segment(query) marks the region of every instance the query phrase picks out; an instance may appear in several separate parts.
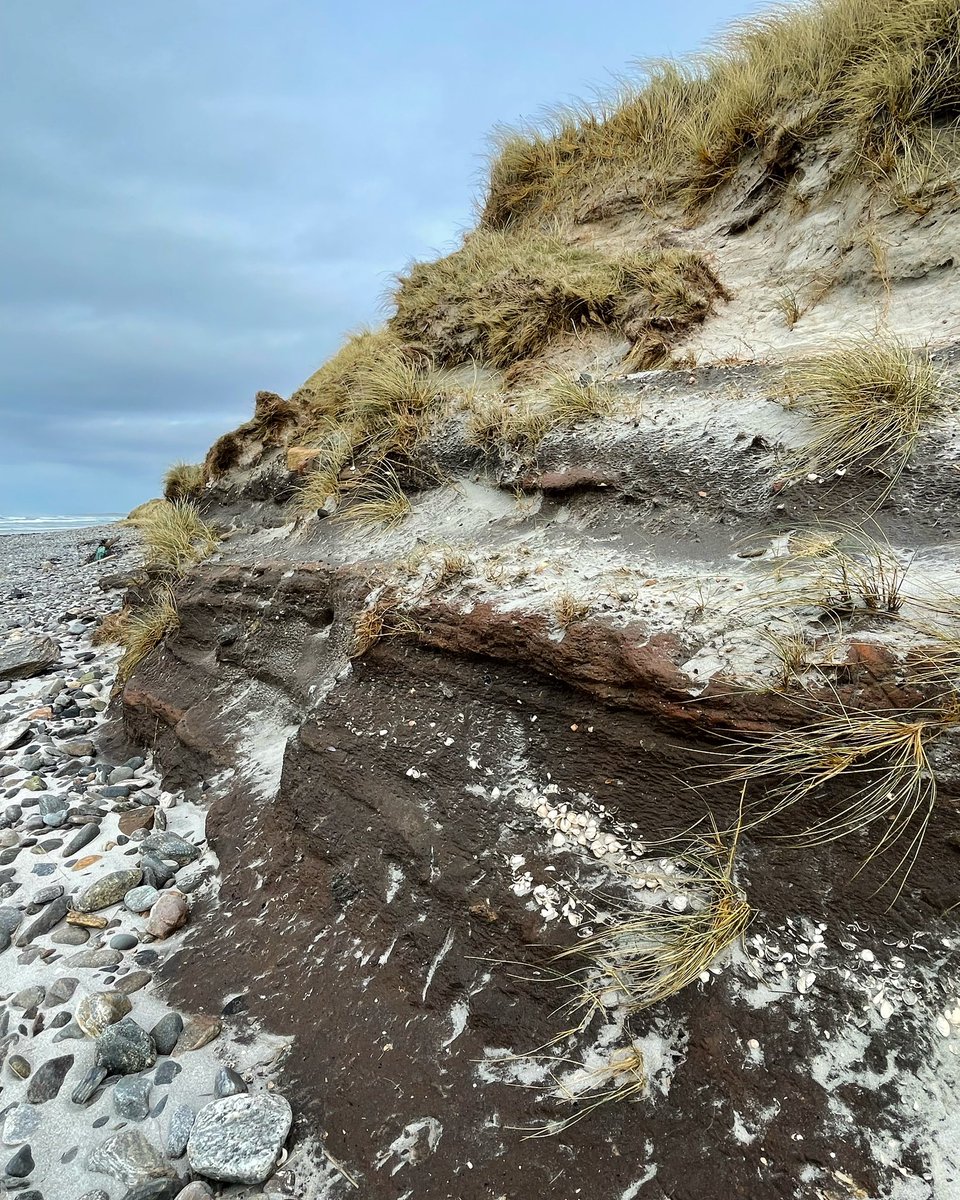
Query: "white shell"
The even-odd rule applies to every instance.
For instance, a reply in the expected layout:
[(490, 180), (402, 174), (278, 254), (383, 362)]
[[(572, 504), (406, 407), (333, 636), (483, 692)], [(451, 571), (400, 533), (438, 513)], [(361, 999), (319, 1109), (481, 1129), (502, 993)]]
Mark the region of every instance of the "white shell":
[(946, 1038), (950, 1037), (951, 1033), (951, 1027), (949, 1022), (943, 1015), (938, 1015), (936, 1022), (936, 1028), (941, 1035)]
[(865, 962), (871, 962), (875, 961), (875, 955), (870, 949), (863, 949), (860, 953), (861, 960)]
[(879, 1009), (881, 1017), (885, 1020), (888, 1020), (892, 1015), (894, 1011), (894, 1005), (888, 1000), (884, 1000), (881, 1004)]

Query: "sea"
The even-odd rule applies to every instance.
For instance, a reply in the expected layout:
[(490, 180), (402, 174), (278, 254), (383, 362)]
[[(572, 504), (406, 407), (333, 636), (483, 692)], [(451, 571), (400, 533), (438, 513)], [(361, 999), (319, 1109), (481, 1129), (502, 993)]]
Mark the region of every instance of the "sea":
[(78, 515), (8, 516), (0, 515), (0, 535), (9, 534), (44, 533), (74, 530), (110, 524), (123, 518), (127, 514), (119, 513), (97, 513)]

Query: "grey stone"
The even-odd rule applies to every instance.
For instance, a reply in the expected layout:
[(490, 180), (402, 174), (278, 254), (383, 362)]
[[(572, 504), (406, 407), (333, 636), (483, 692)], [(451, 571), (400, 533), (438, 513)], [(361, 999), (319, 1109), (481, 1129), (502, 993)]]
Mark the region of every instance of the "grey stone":
[(16, 930), (21, 923), (23, 915), (21, 910), (11, 907), (0, 907), (0, 932), (9, 934)]
[(60, 884), (51, 884), (41, 888), (30, 897), (30, 906), (41, 906), (49, 903), (53, 900), (64, 896), (64, 887)]
[(168, 1059), (159, 1065), (154, 1073), (154, 1081), (157, 1086), (164, 1086), (170, 1084), (182, 1070), (180, 1064), (170, 1059)]
[(119, 933), (110, 938), (108, 945), (112, 948), (122, 951), (132, 949), (137, 946), (138, 940), (136, 936), (128, 933)]
[(208, 877), (210, 873), (209, 865), (198, 862), (195, 862), (177, 870), (175, 877), (176, 886), (185, 894), (189, 894), (196, 890)]
[(15, 944), (20, 947), (28, 945), (34, 938), (44, 935), (49, 932), (64, 919), (69, 909), (69, 900), (65, 897), (58, 897), (47, 904), (43, 910), (29, 925), (22, 929), (15, 939)]
[(73, 946), (84, 945), (91, 937), (89, 929), (79, 926), (67, 925), (51, 934), (51, 941), (58, 944)]
[(2, 1140), (5, 1145), (14, 1146), (26, 1142), (40, 1125), (41, 1115), (37, 1108), (25, 1103), (14, 1106), (7, 1114), (3, 1125)]
[(144, 1076), (131, 1075), (119, 1080), (113, 1089), (113, 1102), (115, 1111), (119, 1117), (133, 1121), (142, 1121), (149, 1115), (149, 1102), (150, 1080)]
[(117, 1179), (129, 1188), (153, 1179), (169, 1179), (174, 1177), (174, 1171), (153, 1145), (138, 1130), (123, 1130), (106, 1139), (91, 1155), (87, 1165), (91, 1170)]
[(86, 913), (98, 911), (121, 901), (128, 892), (139, 884), (143, 876), (142, 870), (136, 868), (107, 873), (80, 892), (74, 900), (74, 906), (78, 911)]
[(201, 1181), (195, 1181), (191, 1183), (177, 1195), (176, 1200), (211, 1200), (213, 1193), (209, 1186)]
[(167, 1138), (166, 1151), (169, 1158), (176, 1159), (182, 1157), (185, 1152), (188, 1140), (196, 1118), (195, 1110), (185, 1104), (175, 1110), (171, 1119)]
[(110, 1200), (108, 1193), (101, 1189), (96, 1189), (84, 1193), (78, 1200)]
[(76, 968), (92, 968), (117, 966), (122, 960), (122, 953), (107, 947), (82, 950), (63, 959), (64, 965)]
[(172, 1053), (183, 1028), (183, 1020), (177, 1012), (170, 1012), (158, 1021), (150, 1032), (157, 1050), (158, 1055), (168, 1055)]
[(38, 809), (46, 825), (55, 827), (63, 823), (66, 819), (69, 806), (64, 796), (52, 793), (45, 793), (39, 800)]
[(41, 1065), (33, 1075), (27, 1090), (26, 1099), (30, 1104), (40, 1104), (55, 1098), (58, 1094), (65, 1078), (74, 1062), (74, 1055), (67, 1055), (49, 1060)]
[(117, 979), (115, 985), (116, 989), (128, 995), (138, 991), (149, 983), (153, 977), (150, 971), (141, 970), (141, 971), (132, 972)]
[(110, 786), (122, 783), (134, 777), (135, 771), (129, 767), (125, 766), (120, 766), (113, 769), (108, 777)]
[(60, 749), (67, 755), (74, 758), (95, 756), (96, 749), (93, 743), (88, 739), (78, 739), (72, 741), (61, 743)]
[(94, 1094), (107, 1075), (107, 1071), (102, 1067), (94, 1066), (87, 1071), (75, 1087), (71, 1095), (71, 1099), (74, 1104), (81, 1105), (85, 1104)]
[(64, 858), (68, 858), (74, 855), (96, 837), (99, 832), (99, 825), (95, 822), (90, 822), (80, 827), (64, 848), (63, 853)]
[(30, 735), (31, 727), (29, 722), (22, 722), (12, 721), (0, 728), (0, 752), (12, 749), (23, 743)]
[(155, 888), (145, 884), (132, 889), (124, 897), (124, 906), (132, 912), (137, 913), (148, 911), (160, 896), (160, 892)]
[[(141, 860), (144, 882), (156, 889), (162, 889), (175, 875), (176, 867), (165, 863), (155, 856), (148, 854), (144, 854)], [(19, 853), (19, 850), (8, 852), (14, 854)], [(0, 852), (0, 858), (5, 852)]]
[(223, 1098), (228, 1096), (241, 1094), (247, 1092), (247, 1085), (239, 1074), (231, 1068), (223, 1066), (219, 1070), (215, 1079), (214, 1094), (216, 1098)]
[(156, 1049), (148, 1033), (130, 1018), (125, 1018), (109, 1027), (96, 1039), (96, 1064), (106, 1070), (108, 1074), (130, 1074), (150, 1068), (156, 1061)]
[(176, 1179), (169, 1180), (154, 1180), (142, 1183), (128, 1190), (121, 1200), (175, 1200), (180, 1193), (182, 1180)]
[(9, 681), (28, 678), (35, 676), (56, 662), (59, 656), (59, 646), (48, 636), (32, 636), (6, 642), (0, 649), (0, 680)]
[(86, 1036), (78, 1024), (74, 1021), (71, 1021), (59, 1029), (53, 1039), (54, 1042), (59, 1042), (63, 1040), (77, 1040), (82, 1039)]
[(214, 1100), (203, 1107), (198, 1114), (188, 1141), (187, 1155), (191, 1168), (197, 1173), (214, 1180), (247, 1184), (261, 1183), (271, 1174), (290, 1129), (292, 1118), (290, 1106), (282, 1096), (270, 1093), (236, 1095)]
[(187, 841), (178, 835), (168, 831), (154, 831), (145, 838), (142, 843), (144, 850), (161, 859), (171, 860), (182, 866), (192, 862), (200, 857), (201, 852), (200, 848)]
[(77, 978), (69, 977), (58, 977), (47, 991), (43, 1007), (50, 1008), (56, 1007), (71, 999), (78, 982)]
[(43, 986), (36, 985), (21, 990), (9, 1000), (10, 1007), (17, 1009), (25, 1010), (37, 1007), (43, 1002), (46, 992)]
[(25, 1178), (33, 1172), (35, 1165), (30, 1146), (26, 1144), (21, 1147), (7, 1163), (5, 1170), (6, 1174), (15, 1178)]
[(89, 994), (80, 1001), (75, 1014), (75, 1020), (84, 1033), (91, 1038), (98, 1038), (111, 1025), (125, 1017), (131, 1010), (131, 1004), (126, 995), (116, 990), (103, 990)]

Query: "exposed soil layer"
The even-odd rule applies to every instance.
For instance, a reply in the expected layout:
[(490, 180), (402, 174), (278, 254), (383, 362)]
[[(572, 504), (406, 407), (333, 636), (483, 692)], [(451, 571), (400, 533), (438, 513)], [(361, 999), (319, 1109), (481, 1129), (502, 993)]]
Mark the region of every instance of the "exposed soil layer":
[[(825, 944), (812, 991), (797, 991), (795, 964), (780, 975), (741, 953), (714, 977), (629, 1020), (629, 1035), (644, 1046), (648, 1088), (639, 1101), (608, 1104), (554, 1137), (525, 1140), (524, 1133), (574, 1113), (540, 1059), (493, 1064), (503, 1054), (529, 1055), (572, 1023), (557, 1008), (571, 997), (551, 976), (551, 954), (576, 942), (576, 930), (562, 921), (544, 922), (529, 896), (516, 894), (517, 855), (537, 882), (561, 879), (587, 898), (617, 885), (605, 863), (552, 846), (535, 813), (518, 802), (520, 786), (605, 808), (647, 843), (679, 832), (712, 811), (721, 827), (737, 814), (738, 788), (715, 785), (718, 728), (756, 728), (789, 720), (788, 701), (726, 693), (719, 676), (694, 700), (678, 668), (687, 649), (634, 628), (623, 634), (592, 620), (551, 641), (541, 617), (476, 605), (457, 618), (438, 598), (424, 615), (420, 638), (382, 640), (362, 658), (347, 660), (353, 621), (366, 589), (357, 571), (285, 562), (254, 567), (206, 565), (180, 590), (180, 632), (128, 684), (123, 699), (127, 732), (155, 748), (172, 781), (209, 787), (208, 836), (221, 861), (219, 898), (193, 917), (196, 932), (167, 970), (172, 1001), (191, 1010), (217, 1012), (243, 988), (247, 1015), (296, 1040), (283, 1085), (298, 1112), (301, 1134), (315, 1136), (372, 1199), (596, 1195), (597, 1200), (888, 1196), (957, 1196), (949, 1101), (958, 1070), (933, 1022), (956, 992), (956, 910), (960, 894), (956, 799), (943, 789), (916, 867), (894, 908), (890, 888), (877, 892), (891, 861), (861, 867), (872, 843), (867, 834), (802, 852), (771, 836), (744, 836), (740, 873), (757, 916), (751, 931), (787, 950), (821, 922)], [(851, 696), (908, 702), (893, 666), (879, 656), (850, 677)], [(869, 999), (896, 961), (924, 994), (881, 1021)], [(559, 1079), (607, 1037), (619, 1018), (612, 1012), (557, 1049), (551, 1075)], [(843, 795), (831, 791), (763, 832), (787, 835), (835, 810)], [(351, 1186), (338, 1174), (326, 1195), (349, 1194)]]

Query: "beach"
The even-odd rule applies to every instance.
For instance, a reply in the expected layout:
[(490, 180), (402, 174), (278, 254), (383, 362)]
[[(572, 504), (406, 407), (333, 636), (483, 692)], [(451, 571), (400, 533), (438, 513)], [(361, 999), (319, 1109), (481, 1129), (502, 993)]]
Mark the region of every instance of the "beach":
[[(121, 608), (123, 580), (142, 562), (137, 536), (131, 527), (107, 525), (0, 537), (0, 1057), (4, 1097), (0, 1115), (0, 1183), (23, 1200), (196, 1200), (213, 1195), (241, 1198), (285, 1195), (283, 1174), (271, 1178), (269, 1194), (259, 1186), (272, 1173), (290, 1125), (290, 1107), (274, 1088), (273, 1072), (288, 1043), (260, 1032), (243, 1016), (243, 981), (216, 1012), (179, 1013), (165, 1004), (154, 976), (188, 934), (194, 905), (216, 898), (219, 862), (204, 838), (205, 810), (182, 792), (164, 791), (149, 752), (108, 753), (101, 746), (121, 651), (114, 645), (93, 645), (92, 634), (105, 616)], [(100, 538), (116, 538), (115, 552), (101, 562), (85, 562)], [(225, 1121), (245, 1130), (241, 1145), (224, 1134)]]

